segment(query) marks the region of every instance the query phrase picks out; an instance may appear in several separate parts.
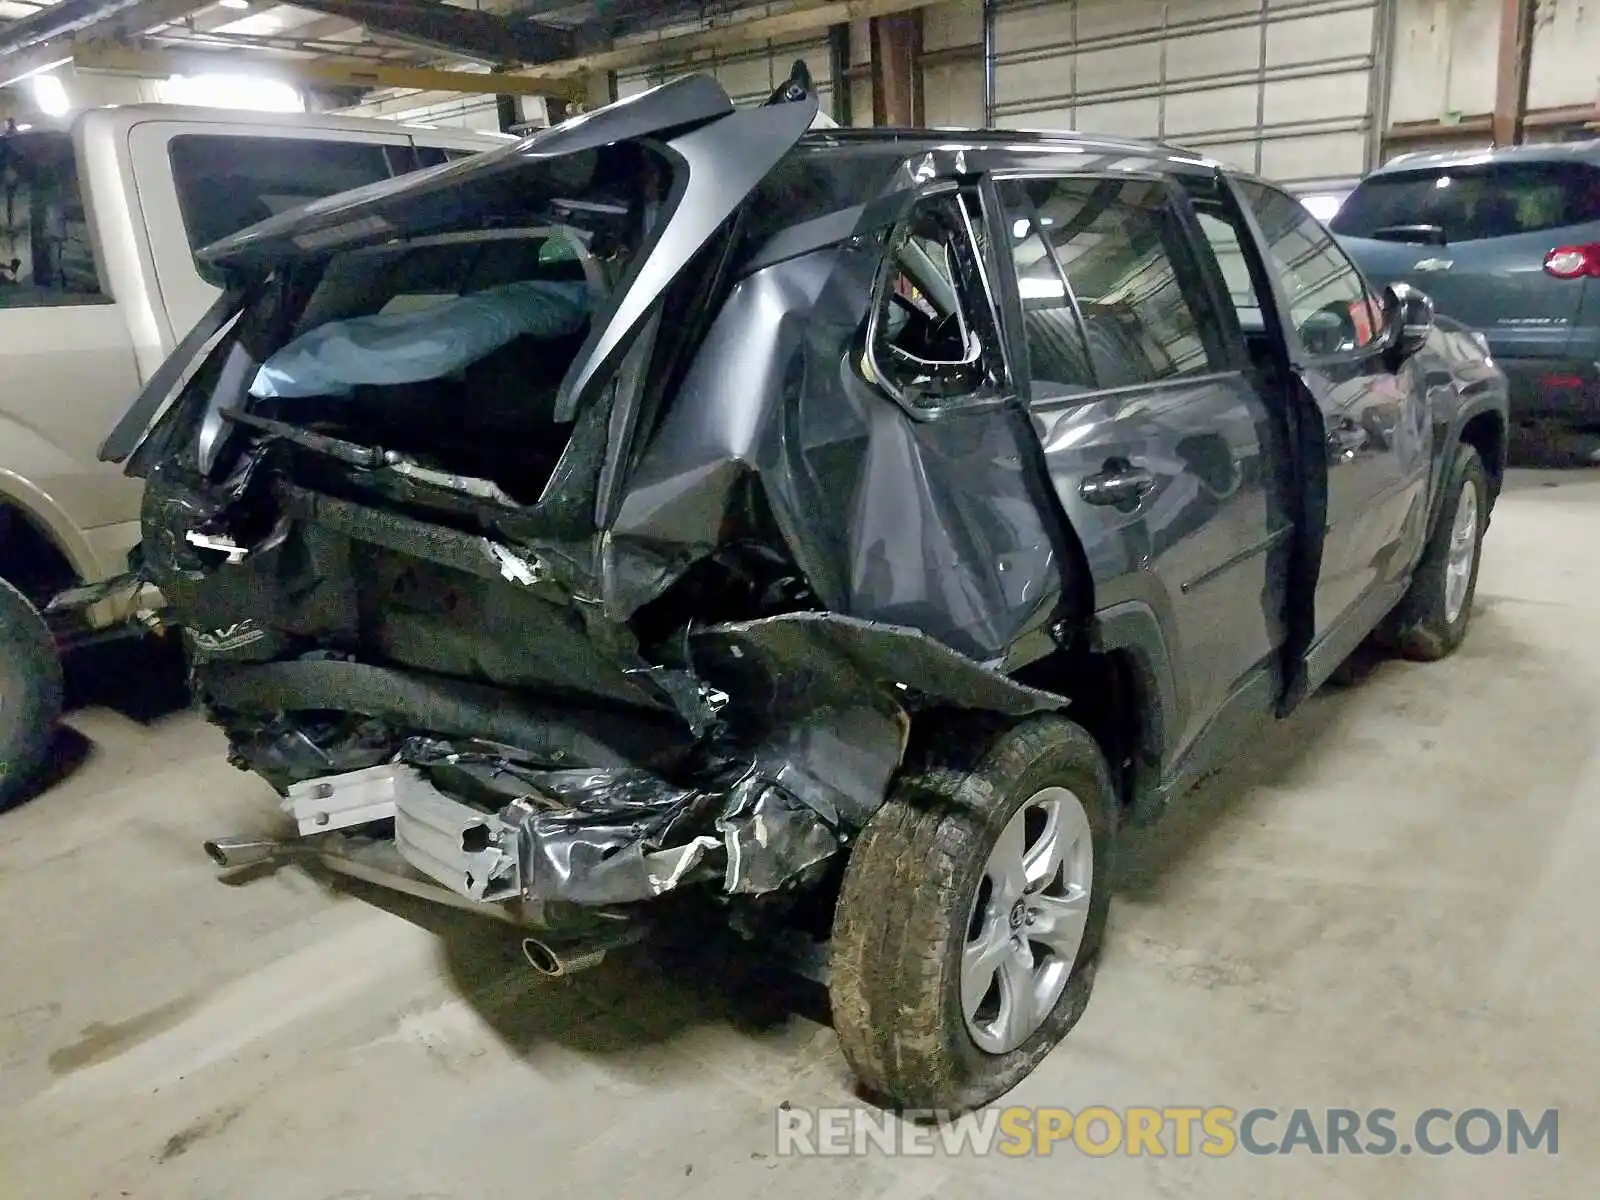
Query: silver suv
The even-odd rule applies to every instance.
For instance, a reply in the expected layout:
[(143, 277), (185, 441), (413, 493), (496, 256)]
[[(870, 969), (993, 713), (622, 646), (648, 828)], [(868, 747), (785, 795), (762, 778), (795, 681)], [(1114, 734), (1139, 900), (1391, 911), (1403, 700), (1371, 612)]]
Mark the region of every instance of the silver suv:
[(1510, 381), (1513, 420), (1553, 419), (1577, 428), (1600, 429), (1600, 139), (1580, 142), (1522, 146), (1487, 152), (1461, 152), (1404, 156), (1367, 177), (1345, 202), (1330, 227), (1369, 278), (1406, 281), (1426, 291), (1440, 313), (1481, 331)]

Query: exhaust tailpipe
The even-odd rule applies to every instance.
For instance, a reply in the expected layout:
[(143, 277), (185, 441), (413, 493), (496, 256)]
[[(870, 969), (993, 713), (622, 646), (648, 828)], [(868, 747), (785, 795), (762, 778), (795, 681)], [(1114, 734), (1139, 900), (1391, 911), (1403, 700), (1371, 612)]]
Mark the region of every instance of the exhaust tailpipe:
[(282, 856), (286, 849), (285, 843), (272, 838), (242, 837), (221, 837), (202, 843), (206, 853), (219, 868), (234, 868), (265, 862)]
[(630, 926), (612, 935), (596, 939), (567, 942), (547, 942), (535, 937), (525, 937), (522, 943), (522, 951), (530, 966), (539, 974), (549, 978), (563, 977), (597, 966), (611, 951), (639, 941), (643, 936), (643, 928)]

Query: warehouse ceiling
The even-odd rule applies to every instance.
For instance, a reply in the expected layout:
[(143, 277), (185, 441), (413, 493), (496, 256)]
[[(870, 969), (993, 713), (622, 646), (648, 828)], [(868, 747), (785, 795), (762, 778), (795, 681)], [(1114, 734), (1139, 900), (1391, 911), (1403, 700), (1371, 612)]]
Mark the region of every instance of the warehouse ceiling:
[(298, 0), (293, 4), (247, 0), (0, 0), (0, 86), (64, 64), (86, 47), (113, 48), (126, 56), (128, 49), (213, 56), (219, 69), (238, 70), (242, 62), (287, 69), (312, 61), (475, 71), (562, 62), (613, 45), (617, 40), (682, 22), (725, 18), (749, 7), (734, 0), (711, 4), (664, 0), (443, 0)]

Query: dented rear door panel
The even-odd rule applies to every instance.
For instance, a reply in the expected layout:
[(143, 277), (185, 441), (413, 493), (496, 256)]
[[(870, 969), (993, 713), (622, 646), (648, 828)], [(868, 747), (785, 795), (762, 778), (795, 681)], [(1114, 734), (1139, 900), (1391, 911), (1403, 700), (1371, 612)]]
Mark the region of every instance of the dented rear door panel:
[[(1130, 603), (1147, 606), (1164, 632), (1179, 712), (1169, 715), (1169, 755), (1180, 755), (1253, 672), (1269, 661), (1283, 638), (1282, 556), (1287, 553), (1290, 526), (1271, 467), (1285, 453), (1263, 401), (1241, 375), (1232, 374), (1069, 405), (1037, 405), (1031, 415), (1058, 498), (1080, 542), (1095, 586), (1095, 609), (1102, 612)], [(1138, 503), (1095, 503), (1094, 483), (1130, 472), (1141, 474), (1149, 483)]]
[[(1099, 614), (1144, 613), (1143, 625), (1161, 644), (1137, 647), (1158, 691), (1167, 693), (1175, 711), (1161, 713), (1160, 759), (1163, 777), (1193, 765), (1187, 754), (1225, 711), (1251, 722), (1269, 712), (1276, 651), (1282, 645), (1286, 563), (1291, 534), (1287, 486), (1279, 471), (1288, 458), (1282, 424), (1242, 368), (1246, 356), (1236, 324), (1212, 318), (1223, 283), (1213, 264), (1194, 251), (1192, 216), (1160, 188), (1148, 191), (1149, 216), (1161, 220), (1159, 241), (1149, 244), (1167, 260), (1164, 269), (1143, 265), (1129, 276), (1144, 282), (1113, 284), (1101, 309), (1127, 314), (1179, 288), (1205, 341), (1205, 362), (1153, 383), (1106, 387), (1126, 365), (1116, 342), (1094, 346), (1095, 335), (1079, 343), (1093, 387), (1070, 388), (1038, 379), (1033, 354), (1059, 368), (1047, 354), (1083, 327), (1078, 287), (1095, 246), (1074, 259), (1080, 236), (1094, 237), (1093, 222), (1125, 200), (1128, 181), (1108, 179), (1072, 182), (1096, 188), (1080, 212), (1060, 208), (1042, 227), (1052, 231), (1050, 253), (1031, 262), (1019, 248), (1007, 274), (1006, 303), (1028, 373), (1029, 414), (1052, 490), (1077, 541), (1093, 586), (1093, 610)], [(1044, 210), (1030, 206), (1040, 184), (1072, 178), (1065, 170), (1060, 176), (1016, 175), (998, 180), (1001, 226), (996, 234), (1018, 247), (1037, 233)], [(1065, 274), (1069, 303), (1038, 318), (1023, 308), (1024, 271), (1036, 300), (1044, 283)]]

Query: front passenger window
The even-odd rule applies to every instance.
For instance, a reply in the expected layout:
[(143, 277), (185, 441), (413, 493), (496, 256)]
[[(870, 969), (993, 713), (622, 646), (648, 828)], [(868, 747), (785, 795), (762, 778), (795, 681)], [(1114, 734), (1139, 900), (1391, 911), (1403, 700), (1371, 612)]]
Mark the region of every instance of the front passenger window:
[(1362, 278), (1329, 233), (1293, 197), (1249, 180), (1238, 183), (1262, 230), (1272, 260), (1285, 286), (1292, 322), (1308, 352), (1318, 355), (1345, 353), (1371, 346), (1381, 330), (1381, 313), (1375, 313)]

